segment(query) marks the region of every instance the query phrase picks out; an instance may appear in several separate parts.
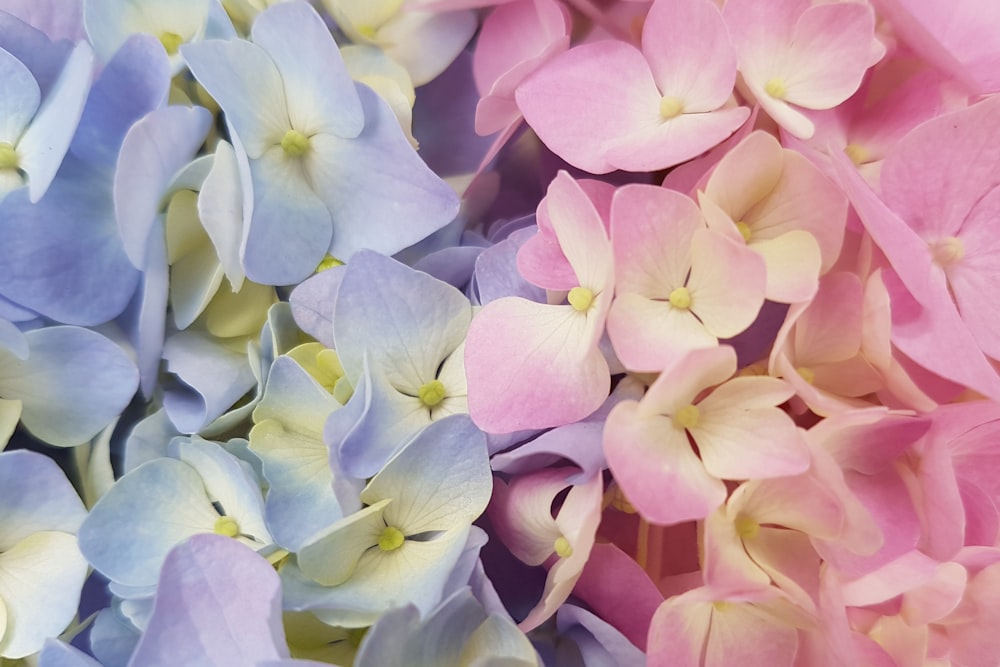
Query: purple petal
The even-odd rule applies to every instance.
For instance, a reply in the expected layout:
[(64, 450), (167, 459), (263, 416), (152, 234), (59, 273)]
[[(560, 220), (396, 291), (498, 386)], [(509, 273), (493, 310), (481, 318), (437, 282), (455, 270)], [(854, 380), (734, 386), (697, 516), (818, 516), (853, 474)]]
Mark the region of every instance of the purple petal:
[(131, 665), (172, 667), (178, 664), (252, 665), (261, 660), (271, 660), (289, 657), (281, 620), (281, 590), (278, 576), (268, 562), (246, 547), (227, 537), (212, 535), (198, 535), (172, 550), (163, 565), (154, 610), (148, 626), (133, 655)]

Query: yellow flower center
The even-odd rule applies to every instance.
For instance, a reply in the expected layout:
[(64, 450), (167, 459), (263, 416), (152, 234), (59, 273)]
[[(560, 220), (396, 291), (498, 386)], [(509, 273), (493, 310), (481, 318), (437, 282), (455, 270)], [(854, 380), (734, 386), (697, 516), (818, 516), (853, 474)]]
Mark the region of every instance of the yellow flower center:
[(669, 296), (669, 303), (675, 308), (685, 310), (690, 308), (692, 301), (690, 292), (687, 288), (682, 286), (673, 290)]
[(16, 170), (19, 166), (19, 160), (15, 148), (10, 143), (0, 142), (0, 170)]
[(576, 311), (585, 312), (590, 308), (594, 300), (594, 295), (593, 291), (586, 287), (578, 286), (571, 289), (567, 297), (570, 304)]
[(752, 235), (751, 229), (747, 223), (740, 221), (735, 223), (737, 229), (745, 242), (749, 242)]
[(213, 529), (215, 534), (231, 537), (236, 537), (239, 533), (239, 525), (231, 516), (220, 516), (215, 522)]
[(291, 129), (286, 132), (281, 141), (280, 144), (287, 156), (294, 157), (300, 157), (310, 149), (310, 139), (296, 129)]
[(783, 100), (787, 94), (787, 89), (785, 81), (780, 77), (775, 77), (767, 81), (764, 87), (764, 91), (771, 97), (778, 100)]
[(314, 273), (318, 273), (335, 267), (344, 265), (344, 262), (328, 254), (321, 260)]
[(676, 412), (673, 416), (673, 422), (678, 428), (689, 429), (696, 427), (700, 420), (700, 412), (697, 406), (693, 404), (689, 404)]
[(432, 408), (438, 405), (446, 396), (446, 390), (442, 382), (436, 379), (423, 384), (418, 390), (418, 398), (427, 408)]
[(554, 542), (554, 549), (556, 554), (561, 558), (567, 558), (571, 556), (573, 552), (572, 547), (569, 542), (565, 537), (560, 535)]
[(760, 530), (760, 524), (752, 518), (744, 515), (739, 515), (736, 519), (734, 523), (735, 530), (741, 538), (747, 540), (756, 538)]
[(801, 366), (796, 368), (797, 373), (809, 384), (812, 385), (815, 380), (815, 373), (810, 367)]
[(183, 37), (178, 34), (173, 32), (165, 31), (159, 35), (159, 40), (168, 55), (175, 55), (178, 51), (180, 46), (184, 41)]
[(954, 236), (951, 236), (940, 239), (930, 245), (934, 262), (943, 268), (960, 261), (964, 256), (964, 244), (962, 240)]
[(844, 149), (844, 152), (855, 165), (860, 165), (868, 161), (869, 156), (867, 151), (861, 146), (852, 143), (847, 145)]
[(392, 551), (401, 547), (405, 540), (403, 533), (398, 529), (392, 526), (386, 526), (382, 532), (378, 540), (378, 545), (381, 550), (386, 551)]
[(374, 41), (377, 37), (378, 28), (368, 25), (360, 25), (355, 27), (355, 29), (359, 35), (368, 40)]
[(683, 113), (684, 107), (683, 101), (678, 98), (665, 96), (661, 99), (659, 107), (660, 114), (663, 119), (666, 120), (673, 118)]

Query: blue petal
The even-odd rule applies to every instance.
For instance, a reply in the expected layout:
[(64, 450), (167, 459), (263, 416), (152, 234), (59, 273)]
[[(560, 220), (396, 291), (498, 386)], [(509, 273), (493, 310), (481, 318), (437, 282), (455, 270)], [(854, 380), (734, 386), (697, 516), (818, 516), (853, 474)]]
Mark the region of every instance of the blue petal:
[(335, 347), (333, 335), (333, 315), (335, 310), (336, 298), (344, 273), (345, 267), (337, 266), (321, 272), (300, 283), (291, 293), (289, 301), (296, 324), (304, 331), (329, 348)]
[(118, 480), (96, 504), (80, 527), (78, 534), (80, 549), (91, 565), (112, 580), (130, 586), (147, 586), (155, 584), (163, 561), (173, 547), (195, 534), (211, 532), (219, 515), (211, 505), (200, 476), (190, 465), (174, 459), (162, 458), (143, 464)]
[(246, 275), (255, 282), (271, 285), (288, 285), (298, 283), (313, 273), (326, 254), (333, 230), (330, 212), (311, 187), (299, 165), (291, 163), (280, 146), (273, 146), (258, 159), (250, 161), (251, 185), (253, 193), (252, 216), (246, 238), (243, 258)]
[(70, 150), (76, 155), (89, 163), (113, 169), (124, 137), (133, 123), (166, 102), (170, 81), (170, 66), (163, 48), (155, 37), (137, 33), (129, 38), (105, 67), (92, 87)]
[(357, 378), (361, 371), (362, 358), (366, 350), (370, 360), (397, 389), (414, 396), (423, 384), (434, 379), (441, 362), (463, 342), (472, 314), (471, 304), (459, 291), (447, 284), (374, 252), (362, 251), (351, 257), (339, 290), (334, 320), (334, 337), (341, 362), (349, 379)]
[(44, 645), (38, 657), (40, 667), (101, 667), (100, 663), (85, 653), (59, 640), (50, 638), (46, 640)]
[(258, 159), (267, 148), (278, 145), (284, 133), (290, 128), (282, 80), (275, 63), (262, 48), (244, 40), (210, 40), (182, 46), (181, 52), (194, 76), (218, 103), (251, 159)]
[(75, 446), (89, 440), (121, 413), (134, 395), (138, 380), (135, 366), (118, 346), (100, 334), (83, 328), (61, 326), (38, 329), (25, 334), (29, 345), (29, 357), (23, 361), (7, 356), (0, 365), (0, 393), (6, 398), (17, 398), (23, 401), (22, 424), (42, 441), (58, 446)]
[(46, 96), (61, 71), (72, 46), (69, 42), (54, 42), (44, 33), (13, 15), (2, 11), (0, 15), (0, 47), (7, 51), (26, 66), (38, 84), (42, 99)]
[(16, 58), (5, 50), (0, 49), (0, 85), (2, 89), (0, 96), (0, 141), (15, 145), (40, 105), (41, 94), (38, 85), (28, 68)]
[(62, 171), (43, 200), (35, 204), (29, 203), (26, 190), (8, 195), (0, 209), (0, 264), (5, 268), (0, 274), (0, 293), (15, 303), (59, 322), (89, 326), (105, 323), (122, 312), (135, 290), (139, 275), (124, 253), (114, 223), (110, 184), (101, 173), (67, 157)]
[(138, 121), (129, 129), (123, 141), (117, 163), (114, 182), (115, 214), (126, 253), (136, 268), (144, 269), (148, 242), (160, 209), (160, 202), (173, 178), (192, 158), (202, 143), (212, 121), (212, 115), (202, 107), (170, 106), (154, 110)]
[(192, 331), (173, 334), (164, 346), (164, 357), (169, 371), (177, 375), (183, 385), (169, 388), (164, 397), (164, 406), (168, 415), (182, 433), (196, 433), (222, 414), (257, 383), (246, 355), (231, 351), (204, 334)]
[(365, 125), (365, 115), (338, 48), (327, 27), (314, 9), (304, 2), (288, 2), (274, 5), (257, 17), (252, 29), (252, 40), (265, 50), (274, 62), (280, 74), (287, 97), (288, 113), (293, 128), (310, 133), (330, 133), (343, 138), (358, 137)]
[(21, 167), (28, 175), (28, 183), (31, 202), (36, 202), (45, 194), (56, 174), (71, 143), (83, 110), (92, 82), (93, 54), (87, 42), (81, 42), (74, 48), (53, 88), (45, 98), (34, 119), (18, 143), (18, 150), (21, 160)]
[(334, 257), (347, 258), (364, 247), (386, 254), (393, 254), (421, 240), (452, 221), (459, 212), (459, 200), (455, 192), (426, 166), (404, 135), (390, 107), (370, 89), (362, 84), (355, 84), (363, 105), (366, 122), (364, 131), (357, 138), (346, 140), (330, 135), (314, 135), (307, 167), (315, 190), (334, 216), (334, 232), (329, 251)]
[(5, 551), (26, 537), (38, 531), (58, 531), (74, 534), (87, 514), (83, 504), (61, 469), (49, 457), (26, 450), (13, 450), (0, 453), (0, 539), (0, 552)]

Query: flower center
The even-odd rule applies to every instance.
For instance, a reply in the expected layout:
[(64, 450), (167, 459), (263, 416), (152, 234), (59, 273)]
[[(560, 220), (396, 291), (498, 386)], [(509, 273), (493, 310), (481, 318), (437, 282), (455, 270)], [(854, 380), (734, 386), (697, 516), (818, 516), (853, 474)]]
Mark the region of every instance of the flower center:
[(844, 147), (844, 152), (855, 165), (859, 166), (869, 160), (868, 152), (861, 146), (852, 143)]
[(571, 289), (567, 297), (570, 304), (576, 311), (585, 312), (590, 308), (594, 300), (594, 295), (593, 291), (586, 287), (578, 286)]
[(663, 119), (666, 120), (673, 118), (683, 113), (684, 107), (683, 101), (678, 98), (665, 96), (661, 99), (659, 107), (660, 114)]
[(418, 390), (418, 398), (426, 407), (431, 408), (437, 406), (446, 396), (446, 391), (443, 383), (436, 379), (423, 384)]
[(760, 524), (752, 518), (744, 515), (739, 515), (734, 522), (734, 526), (739, 536), (743, 539), (753, 539), (758, 536), (760, 529)]
[(697, 406), (693, 404), (689, 404), (676, 412), (673, 416), (673, 422), (678, 428), (689, 429), (696, 427), (700, 420), (700, 412)]
[(752, 235), (752, 231), (747, 223), (740, 221), (735, 223), (737, 229), (745, 242), (749, 242)]
[(344, 262), (336, 258), (329, 254), (327, 254), (316, 267), (315, 274), (338, 266), (343, 266)]
[(231, 516), (220, 516), (216, 521), (213, 528), (215, 534), (231, 537), (236, 537), (239, 533), (239, 525)]
[(764, 87), (764, 91), (771, 97), (778, 100), (783, 100), (787, 94), (787, 90), (785, 82), (781, 77), (774, 77), (767, 81)]
[(19, 166), (19, 160), (14, 147), (10, 143), (0, 142), (0, 170), (16, 170)]
[(669, 296), (669, 303), (675, 308), (685, 310), (690, 308), (692, 301), (691, 295), (688, 289), (682, 286), (673, 290)]
[(159, 40), (168, 55), (175, 55), (178, 51), (180, 46), (184, 41), (183, 37), (178, 34), (173, 32), (165, 31), (159, 35)]
[(565, 537), (560, 535), (554, 542), (554, 549), (556, 554), (561, 558), (567, 558), (571, 556), (573, 552), (572, 547), (569, 542)]
[(378, 542), (379, 548), (384, 551), (393, 551), (401, 547), (405, 539), (403, 533), (395, 527), (391, 526), (386, 526), (379, 537)]
[(797, 373), (809, 384), (812, 385), (815, 380), (815, 372), (809, 367), (802, 366), (796, 368)]
[(960, 261), (964, 256), (964, 244), (962, 240), (954, 236), (951, 236), (940, 239), (930, 245), (934, 262), (943, 268)]
[(310, 139), (296, 129), (289, 129), (282, 138), (280, 144), (287, 156), (294, 157), (300, 157), (310, 149)]

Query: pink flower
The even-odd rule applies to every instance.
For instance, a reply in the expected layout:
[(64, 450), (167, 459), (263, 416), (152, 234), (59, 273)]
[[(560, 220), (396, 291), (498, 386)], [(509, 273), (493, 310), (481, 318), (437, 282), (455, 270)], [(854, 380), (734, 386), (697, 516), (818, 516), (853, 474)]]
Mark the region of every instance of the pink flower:
[(580, 185), (565, 172), (560, 172), (549, 188), (543, 204), (561, 250), (571, 268), (575, 284), (567, 293), (568, 304), (560, 305), (543, 304), (516, 297), (501, 298), (489, 303), (473, 319), (466, 339), (465, 366), (468, 383), (469, 413), (475, 423), (485, 431), (497, 433), (562, 425), (582, 419), (598, 408), (610, 392), (610, 370), (598, 346), (613, 293), (614, 268), (611, 249), (601, 217)]
[(866, 4), (855, 2), (833, 2), (814, 4), (807, 0), (727, 0), (723, 13), (738, 55), (739, 69), (743, 82), (760, 105), (782, 128), (799, 138), (808, 139), (814, 132), (814, 125), (799, 109), (829, 109), (848, 99), (858, 88), (867, 69), (882, 58), (886, 49), (874, 38), (875, 12)]
[[(608, 414), (603, 441), (609, 467), (628, 500), (650, 523), (669, 524), (705, 517), (725, 501), (727, 493), (723, 480), (756, 479), (798, 474), (809, 468), (809, 453), (795, 424), (778, 406), (792, 395), (792, 390), (781, 380), (765, 377), (731, 377), (736, 370), (736, 356), (732, 348), (725, 346), (694, 350), (663, 371), (640, 401), (623, 400)], [(697, 445), (700, 456), (693, 451), (689, 439)]]
[(846, 221), (847, 199), (837, 187), (800, 153), (782, 148), (774, 137), (762, 131), (756, 131), (748, 136), (722, 158), (709, 178), (699, 204), (710, 228), (726, 234), (762, 257), (767, 266), (766, 297), (770, 300), (791, 303), (810, 299), (816, 291), (818, 276), (832, 268), (840, 253)]
[(711, 0), (655, 0), (646, 18), (642, 35), (642, 51), (623, 41), (607, 40), (579, 45), (553, 59), (523, 82), (514, 96), (529, 125), (552, 151), (573, 165), (594, 173), (606, 173), (614, 170), (649, 171), (666, 168), (691, 159), (725, 139), (748, 118), (749, 109), (729, 106), (735, 79), (736, 61), (720, 12)]
[[(518, 626), (526, 632), (538, 626), (551, 616), (568, 597), (588, 560), (600, 519), (603, 490), (603, 479), (600, 473), (577, 485), (570, 481), (579, 470), (575, 468), (547, 469), (515, 477), (509, 485), (498, 479), (494, 483), (494, 494), (488, 512), (494, 527), (504, 543), (518, 559), (530, 565), (547, 565), (548, 573), (541, 599)], [(568, 487), (569, 491), (554, 518), (551, 508), (558, 494)]]
[(708, 230), (696, 204), (684, 195), (656, 186), (635, 184), (623, 187), (615, 193), (612, 205), (612, 245), (615, 253), (616, 295), (608, 317), (608, 332), (616, 353), (627, 369), (656, 373), (691, 349), (717, 346), (719, 338), (730, 338), (743, 331), (754, 321), (764, 300), (765, 270), (763, 261), (756, 255), (745, 251), (742, 243)]

